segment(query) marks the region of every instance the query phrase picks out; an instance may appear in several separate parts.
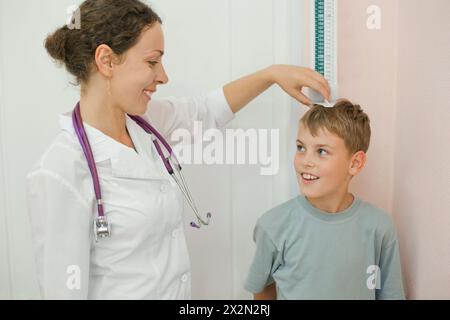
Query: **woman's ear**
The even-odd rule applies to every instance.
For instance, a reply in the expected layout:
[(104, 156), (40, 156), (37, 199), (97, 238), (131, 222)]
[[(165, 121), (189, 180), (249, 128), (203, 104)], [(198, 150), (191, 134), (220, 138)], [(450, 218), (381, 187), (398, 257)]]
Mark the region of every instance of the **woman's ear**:
[(366, 153), (363, 151), (358, 151), (352, 156), (350, 164), (349, 173), (350, 175), (355, 176), (359, 174), (359, 173), (363, 168), (366, 162)]
[(95, 52), (95, 64), (97, 68), (98, 71), (103, 75), (108, 78), (112, 78), (112, 64), (114, 56), (114, 53), (112, 49), (108, 46), (104, 44), (100, 44), (97, 48)]

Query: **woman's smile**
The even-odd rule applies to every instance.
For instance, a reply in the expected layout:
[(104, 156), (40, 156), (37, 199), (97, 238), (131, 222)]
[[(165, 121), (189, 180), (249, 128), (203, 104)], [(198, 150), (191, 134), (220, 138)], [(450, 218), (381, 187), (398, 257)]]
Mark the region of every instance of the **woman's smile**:
[(152, 96), (155, 91), (145, 90), (144, 89), (143, 93), (147, 101), (150, 101), (152, 97)]

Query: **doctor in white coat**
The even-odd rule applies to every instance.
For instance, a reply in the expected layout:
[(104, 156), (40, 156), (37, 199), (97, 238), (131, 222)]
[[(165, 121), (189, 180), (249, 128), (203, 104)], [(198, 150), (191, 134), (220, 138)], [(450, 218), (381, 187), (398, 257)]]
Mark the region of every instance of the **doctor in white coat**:
[(168, 140), (175, 129), (182, 128), (193, 131), (193, 121), (202, 121), (205, 129), (222, 127), (232, 120), (235, 113), (272, 85), (277, 84), (290, 95), (306, 105), (311, 103), (300, 91), (306, 85), (329, 98), (329, 87), (324, 78), (313, 70), (287, 65), (274, 65), (228, 84), (205, 95), (189, 98), (151, 99), (158, 86), (169, 82), (163, 66), (164, 40), (160, 18), (151, 8), (137, 0), (87, 0), (80, 5), (81, 28), (71, 30), (65, 25), (48, 36), (45, 43), (48, 53), (57, 61), (65, 65), (81, 86), (80, 103), (81, 116), (93, 154), (99, 177), (105, 214), (112, 227), (112, 236), (95, 242), (93, 224), (97, 211), (92, 179), (85, 156), (75, 133), (70, 113), (61, 114), (59, 122), (62, 129), (27, 177), (27, 195), (39, 285), (43, 299), (189, 299), (191, 294), (189, 257), (182, 225), (182, 194), (167, 172), (148, 134), (131, 119), (128, 115), (140, 115), (159, 130)]

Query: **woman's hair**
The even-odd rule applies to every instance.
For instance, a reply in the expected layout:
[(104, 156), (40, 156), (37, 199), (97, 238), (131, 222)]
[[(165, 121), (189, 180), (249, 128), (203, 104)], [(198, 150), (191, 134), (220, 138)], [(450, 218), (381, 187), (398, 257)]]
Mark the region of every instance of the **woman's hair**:
[(343, 139), (348, 150), (352, 154), (361, 151), (367, 152), (369, 148), (371, 133), (369, 116), (361, 109), (360, 105), (354, 105), (349, 100), (343, 99), (337, 102), (331, 109), (318, 104), (316, 104), (304, 115), (300, 121), (310, 132), (313, 136), (317, 135), (319, 129), (326, 129), (331, 133), (335, 134)]
[[(94, 62), (96, 48), (102, 44), (108, 45), (118, 57), (138, 42), (140, 36), (146, 27), (150, 27), (157, 22), (161, 24), (161, 19), (149, 6), (138, 0), (86, 0), (80, 6), (77, 13), (79, 18), (79, 28), (70, 29), (67, 25), (59, 28), (45, 39), (45, 47), (50, 56), (60, 64), (64, 64), (66, 68), (76, 79), (76, 85), (87, 82)], [(71, 18), (73, 23), (75, 18)]]

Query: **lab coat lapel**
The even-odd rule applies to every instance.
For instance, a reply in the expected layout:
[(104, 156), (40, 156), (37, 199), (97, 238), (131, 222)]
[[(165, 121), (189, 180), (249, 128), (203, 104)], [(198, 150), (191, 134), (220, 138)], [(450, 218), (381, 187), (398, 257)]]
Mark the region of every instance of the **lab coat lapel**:
[[(106, 135), (100, 131), (84, 123), (85, 130), (88, 137), (96, 164), (109, 159), (111, 163), (111, 170), (113, 175), (117, 177), (137, 179), (169, 179), (170, 177), (156, 151), (149, 135), (130, 118), (126, 115), (126, 125), (138, 153), (129, 147), (125, 146)], [(71, 134), (78, 143), (78, 140), (73, 127), (71, 116), (71, 112), (60, 115), (59, 120), (61, 129)]]
[(115, 156), (111, 158), (112, 170), (113, 175), (117, 177), (140, 179), (168, 179), (168, 175), (166, 173), (161, 160), (153, 145), (150, 135), (148, 134), (138, 125), (132, 119), (127, 116), (126, 121), (127, 128), (136, 150), (136, 152), (130, 148), (122, 148)]

